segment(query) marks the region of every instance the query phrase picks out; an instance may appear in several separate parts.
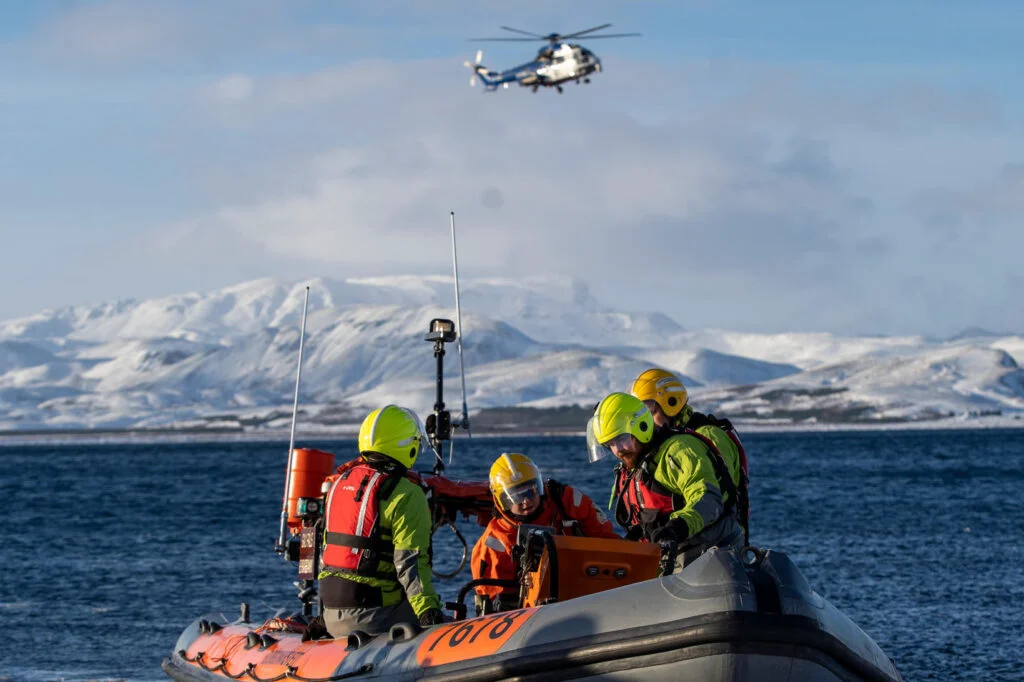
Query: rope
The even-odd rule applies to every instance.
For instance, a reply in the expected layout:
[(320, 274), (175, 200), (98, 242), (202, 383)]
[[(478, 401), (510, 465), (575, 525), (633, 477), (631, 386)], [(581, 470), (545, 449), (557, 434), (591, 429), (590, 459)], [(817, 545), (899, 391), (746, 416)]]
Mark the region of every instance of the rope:
[(307, 629), (307, 624), (291, 619), (274, 618), (269, 620), (255, 630), (255, 632), (282, 631), (301, 633)]

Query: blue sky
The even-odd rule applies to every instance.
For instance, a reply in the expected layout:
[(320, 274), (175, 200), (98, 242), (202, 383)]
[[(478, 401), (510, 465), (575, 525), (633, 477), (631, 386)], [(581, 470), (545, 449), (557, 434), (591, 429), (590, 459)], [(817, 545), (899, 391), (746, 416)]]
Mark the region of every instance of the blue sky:
[[(1024, 333), (1024, 109), (1018, 71), (1024, 60), (1024, 4), (1017, 2), (593, 2), (552, 7), (523, 2), (200, 2), (155, 0), (146, 2), (42, 2), (0, 4), (0, 286), (0, 320), (52, 307), (214, 288), (257, 277), (299, 278), (448, 272), (447, 210), (457, 211), (463, 271), (476, 277), (566, 272), (586, 280), (599, 300), (633, 310), (661, 310), (689, 328), (888, 334), (949, 334), (970, 326)], [(606, 72), (562, 95), (516, 88), (489, 94), (472, 87), (462, 62), (483, 47), (485, 65), (504, 68), (529, 59), (541, 43), (468, 43), (467, 38), (499, 35), (502, 23), (537, 33), (574, 31), (609, 21), (616, 32), (642, 32), (642, 38), (581, 41), (603, 58)]]

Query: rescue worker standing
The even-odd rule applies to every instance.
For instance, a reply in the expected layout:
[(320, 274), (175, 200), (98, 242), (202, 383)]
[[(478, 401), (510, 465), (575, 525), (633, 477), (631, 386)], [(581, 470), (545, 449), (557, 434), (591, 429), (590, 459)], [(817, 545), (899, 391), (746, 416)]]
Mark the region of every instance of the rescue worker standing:
[(358, 629), (372, 636), (387, 632), (393, 624), (400, 622), (418, 622), (422, 627), (443, 622), (440, 600), (432, 584), (430, 560), (430, 515), (424, 491), (404, 475), (416, 460), (424, 437), (420, 420), (412, 411), (392, 404), (370, 412), (362, 423), (358, 437), (359, 459), (340, 467), (326, 498), (324, 545), (319, 581), (324, 623), (331, 636), (339, 639)]
[[(691, 430), (710, 441), (713, 449), (725, 463), (733, 487), (736, 491), (735, 502), (737, 516), (744, 532), (745, 540), (749, 543), (749, 485), (747, 461), (745, 451), (737, 433), (729, 420), (721, 419), (695, 411), (689, 403), (687, 390), (679, 377), (665, 370), (653, 368), (641, 373), (632, 384), (630, 393), (644, 402), (651, 412), (657, 429), (670, 429), (678, 433)], [(726, 494), (724, 502), (729, 502)]]
[[(604, 538), (619, 538), (611, 522), (605, 517), (588, 496), (569, 486), (550, 479), (545, 483), (537, 466), (525, 455), (517, 453), (503, 453), (493, 464), (489, 473), (489, 485), (497, 513), (491, 520), (473, 549), (471, 566), (474, 579), (485, 578), (512, 580), (517, 579), (517, 568), (511, 553), (516, 543), (519, 527), (523, 523), (552, 527), (556, 534)], [(482, 584), (476, 587), (476, 603), (478, 614), (516, 607), (518, 600), (518, 589)]]
[(650, 410), (635, 396), (616, 392), (605, 397), (597, 406), (587, 428), (589, 458), (593, 462), (612, 454), (621, 464), (617, 467), (614, 492), (616, 521), (627, 529), (627, 537), (659, 543), (673, 541), (678, 544), (677, 568), (682, 569), (710, 547), (741, 547), (744, 537), (735, 515), (725, 508), (712, 459), (714, 455), (702, 439), (691, 433), (674, 433), (668, 430), (656, 430)]

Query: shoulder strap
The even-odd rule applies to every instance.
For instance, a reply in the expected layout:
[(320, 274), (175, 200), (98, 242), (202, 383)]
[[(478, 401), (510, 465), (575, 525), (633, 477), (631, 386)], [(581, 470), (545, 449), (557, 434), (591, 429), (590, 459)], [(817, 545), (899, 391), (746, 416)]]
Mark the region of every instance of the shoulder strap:
[(734, 430), (734, 427), (728, 419), (718, 418), (711, 414), (705, 414), (694, 411), (685, 427), (695, 430), (708, 425), (717, 427), (727, 432)]
[(707, 437), (691, 429), (687, 429), (686, 433), (701, 440), (708, 448), (711, 452), (710, 460), (720, 487), (721, 491), (728, 494), (729, 500), (725, 504), (723, 513), (730, 511), (736, 506), (738, 495), (737, 489), (731, 478), (724, 460), (714, 443)]
[(733, 431), (736, 429), (728, 418), (717, 418), (713, 413), (705, 416), (709, 422), (727, 432)]
[(566, 487), (565, 485), (553, 479), (547, 479), (545, 486), (546, 494), (553, 500), (560, 514), (563, 518), (568, 516), (564, 507), (562, 498)]
[(546, 483), (546, 492), (554, 502), (558, 515), (557, 522), (563, 526), (562, 530), (565, 531), (565, 526), (570, 523), (574, 525), (578, 520), (567, 512), (564, 506), (563, 499), (567, 486), (553, 479), (549, 479)]

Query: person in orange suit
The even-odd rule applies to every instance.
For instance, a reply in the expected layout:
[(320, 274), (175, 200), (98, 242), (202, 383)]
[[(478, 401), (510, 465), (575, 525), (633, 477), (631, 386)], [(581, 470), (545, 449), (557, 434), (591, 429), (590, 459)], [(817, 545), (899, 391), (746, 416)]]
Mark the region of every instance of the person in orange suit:
[[(556, 534), (604, 538), (620, 538), (610, 522), (587, 495), (569, 486), (550, 479), (545, 483), (537, 466), (525, 455), (517, 453), (503, 453), (490, 468), (489, 482), (496, 513), (475, 545), (472, 554), (472, 573), (474, 579), (485, 578), (512, 580), (517, 579), (517, 568), (511, 553), (516, 543), (519, 526), (524, 523), (552, 527)], [(518, 589), (510, 586), (481, 585), (476, 587), (476, 608), (478, 615), (516, 607), (518, 603)]]

